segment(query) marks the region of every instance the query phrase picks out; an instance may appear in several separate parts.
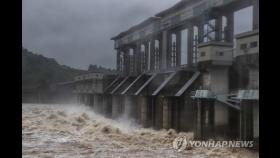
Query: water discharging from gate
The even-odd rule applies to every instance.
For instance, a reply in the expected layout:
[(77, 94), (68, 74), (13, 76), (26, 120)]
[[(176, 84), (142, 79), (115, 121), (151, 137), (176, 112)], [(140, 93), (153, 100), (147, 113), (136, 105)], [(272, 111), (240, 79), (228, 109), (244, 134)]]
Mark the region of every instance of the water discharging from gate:
[(126, 117), (122, 117), (117, 120), (113, 120), (107, 119), (95, 113), (89, 108), (82, 105), (65, 105), (33, 104), (22, 104), (22, 154), (24, 158), (31, 157), (57, 157), (61, 158), (78, 157), (86, 158), (91, 157), (120, 157), (124, 158), (137, 157), (153, 157), (157, 158), (168, 157), (193, 157), (197, 158), (206, 156), (227, 157), (232, 154), (232, 158), (237, 157), (258, 157), (258, 154), (244, 149), (219, 149), (193, 148), (182, 152), (178, 152), (172, 148), (172, 143), (175, 138), (179, 136), (185, 136), (189, 139), (192, 139), (193, 135), (192, 133), (177, 133), (173, 130), (163, 130), (157, 131), (150, 129), (143, 129), (131, 121)]

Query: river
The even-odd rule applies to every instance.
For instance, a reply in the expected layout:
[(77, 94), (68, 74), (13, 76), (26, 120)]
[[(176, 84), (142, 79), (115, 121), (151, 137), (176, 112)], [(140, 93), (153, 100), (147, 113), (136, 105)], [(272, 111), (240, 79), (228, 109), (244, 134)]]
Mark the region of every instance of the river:
[(172, 143), (175, 138), (181, 136), (185, 136), (189, 140), (193, 139), (193, 133), (186, 133), (182, 132), (178, 133), (173, 130), (162, 130), (158, 131), (151, 129), (145, 129), (138, 126), (127, 118), (121, 118), (117, 120), (112, 120), (95, 113), (88, 107), (81, 105), (62, 104), (58, 105), (44, 104), (22, 104), (22, 157), (25, 158), (119, 158), (165, 158), (179, 158), (183, 157), (198, 158), (214, 157), (229, 158), (252, 158), (259, 157), (258, 152), (252, 150), (237, 148), (187, 148), (186, 150), (179, 152), (173, 149)]

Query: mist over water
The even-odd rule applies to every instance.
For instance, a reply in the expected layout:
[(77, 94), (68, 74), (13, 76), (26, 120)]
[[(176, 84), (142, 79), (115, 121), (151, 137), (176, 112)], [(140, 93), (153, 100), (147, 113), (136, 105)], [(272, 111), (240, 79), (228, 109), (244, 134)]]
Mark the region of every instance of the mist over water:
[(142, 128), (132, 120), (125, 115), (116, 120), (107, 119), (100, 115), (95, 113), (91, 108), (82, 105), (72, 104), (59, 104), (55, 105), (45, 104), (22, 104), (22, 154), (23, 158), (37, 157), (52, 158), (72, 158), (101, 158), (105, 157), (112, 158), (119, 157), (123, 158), (150, 157), (156, 158), (171, 157), (191, 157), (195, 158), (210, 157), (228, 157), (232, 158), (245, 157), (258, 157), (258, 153), (243, 149), (239, 149), (213, 148), (209, 149), (203, 148), (194, 148), (179, 152), (173, 149), (172, 144), (173, 140), (179, 136), (186, 136), (189, 140), (193, 139), (193, 133), (186, 133), (182, 132), (178, 133), (173, 130), (164, 130), (156, 131), (152, 129), (146, 129)]

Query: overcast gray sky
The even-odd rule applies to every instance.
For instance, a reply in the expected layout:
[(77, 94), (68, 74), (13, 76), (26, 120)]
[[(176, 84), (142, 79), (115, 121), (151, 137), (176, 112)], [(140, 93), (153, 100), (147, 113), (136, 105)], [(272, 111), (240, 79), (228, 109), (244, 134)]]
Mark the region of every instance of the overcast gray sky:
[[(24, 47), (36, 53), (39, 53), (47, 57), (55, 58), (60, 64), (62, 64), (81, 69), (87, 69), (89, 64), (94, 64), (101, 65), (105, 67), (115, 68), (115, 51), (113, 48), (113, 42), (110, 38), (153, 15), (171, 6), (180, 1), (181, 0), (23, 0), (22, 28), (23, 42)], [(251, 8), (236, 13), (235, 20), (235, 32), (242, 32), (251, 29), (251, 23), (247, 21), (251, 16)]]

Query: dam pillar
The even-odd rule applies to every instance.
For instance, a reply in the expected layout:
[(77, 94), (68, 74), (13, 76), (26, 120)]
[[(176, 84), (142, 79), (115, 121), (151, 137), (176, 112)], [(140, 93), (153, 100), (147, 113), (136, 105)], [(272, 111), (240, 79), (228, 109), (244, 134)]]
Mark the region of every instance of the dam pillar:
[(112, 117), (112, 95), (103, 95), (103, 100), (102, 107), (103, 105), (104, 116), (110, 118)]
[(118, 104), (118, 100), (117, 96), (112, 96), (112, 118), (117, 118), (118, 114), (117, 116), (118, 112), (118, 108), (117, 110)]
[(143, 96), (139, 97), (139, 104), (141, 108), (140, 122), (142, 126), (143, 127), (147, 127), (148, 125), (148, 109), (147, 98)]
[(177, 102), (177, 106), (175, 106), (177, 110), (176, 110), (178, 114), (179, 120), (179, 125), (178, 125), (180, 130), (183, 131), (194, 131), (195, 127), (195, 123), (196, 111), (195, 106), (196, 108), (195, 102), (190, 98), (190, 94), (189, 93), (185, 93), (181, 99)]
[(94, 94), (93, 97), (94, 106), (93, 104), (94, 108), (94, 111), (98, 113), (103, 114), (102, 105), (102, 96), (99, 94)]
[(138, 108), (138, 104), (137, 97), (133, 96), (129, 96), (128, 95), (124, 96), (124, 115), (129, 118), (133, 119), (134, 121), (139, 122), (140, 114), (140, 108)]
[(259, 0), (253, 0), (253, 30), (258, 29), (259, 29)]
[(93, 96), (94, 100), (93, 98), (94, 102), (93, 106), (94, 104), (94, 111), (97, 112), (98, 112), (98, 97), (95, 93)]
[(77, 104), (80, 104), (81, 103), (80, 94), (77, 94)]
[(225, 29), (224, 27), (225, 31), (224, 29), (225, 35), (225, 41), (228, 42), (233, 42), (234, 34), (234, 13), (232, 12), (228, 13), (226, 13), (225, 18), (226, 16), (227, 22)]
[(128, 95), (124, 96), (124, 100), (125, 98), (124, 103), (125, 103), (124, 106), (124, 115), (127, 117), (132, 118), (133, 116), (132, 115), (132, 111), (134, 110), (132, 110), (135, 103), (133, 100), (134, 99), (130, 96), (126, 96)]
[(198, 27), (198, 43), (202, 43), (204, 40), (204, 25), (200, 20), (197, 27)]
[(162, 97), (156, 97), (155, 100), (154, 112), (154, 116), (153, 116), (155, 120), (154, 127), (156, 129), (161, 129), (163, 126), (163, 102), (164, 98)]
[(161, 45), (162, 49), (161, 47), (161, 64), (160, 68), (163, 69), (167, 68), (167, 62), (168, 58), (167, 60), (168, 48), (168, 44), (169, 40), (168, 33), (166, 30), (162, 32), (162, 36)]
[(89, 105), (92, 109), (93, 108), (94, 102), (94, 95), (93, 94), (89, 94)]
[(222, 41), (223, 37), (223, 16), (219, 16), (214, 20), (216, 20), (215, 25), (216, 30), (215, 33), (215, 41)]
[(120, 117), (123, 113), (124, 112), (123, 101), (123, 97), (118, 95), (114, 95), (113, 97), (112, 95), (112, 118), (116, 118)]
[(171, 128), (171, 107), (169, 103), (169, 99), (167, 98), (163, 98), (162, 103), (162, 125), (164, 129), (168, 129)]
[(188, 65), (192, 65), (193, 61), (193, 53), (194, 49), (193, 51), (194, 42), (193, 44), (194, 38), (194, 30), (192, 25), (191, 25), (187, 28), (188, 30), (187, 45), (187, 56), (188, 62), (187, 60)]

